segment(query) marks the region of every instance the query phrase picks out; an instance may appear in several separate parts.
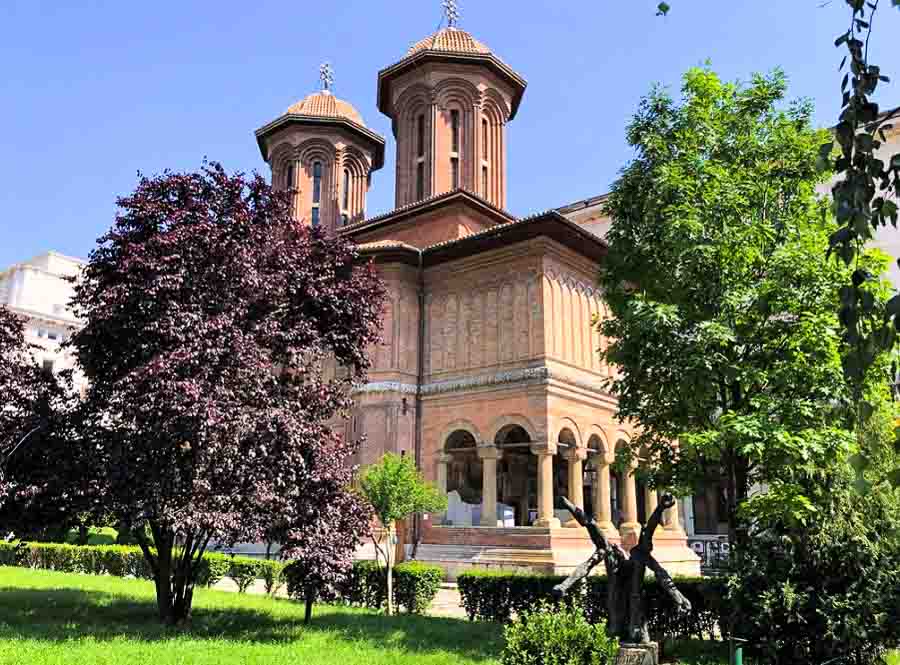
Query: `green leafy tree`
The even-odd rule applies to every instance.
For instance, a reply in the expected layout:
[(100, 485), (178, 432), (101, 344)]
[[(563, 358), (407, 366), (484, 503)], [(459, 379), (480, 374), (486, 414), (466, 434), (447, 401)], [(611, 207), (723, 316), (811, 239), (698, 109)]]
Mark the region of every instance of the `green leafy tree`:
[[(738, 544), (739, 506), (746, 502), (753, 485), (766, 484), (778, 491), (780, 509), (802, 520), (812, 508), (795, 478), (818, 473), (833, 459), (852, 450), (856, 442), (847, 428), (849, 396), (841, 365), (841, 325), (837, 316), (838, 292), (849, 276), (844, 265), (826, 259), (829, 234), (835, 227), (815, 190), (824, 176), (816, 168), (824, 133), (810, 128), (811, 106), (803, 103), (784, 106), (786, 86), (782, 73), (755, 77), (746, 85), (724, 83), (707, 68), (686, 73), (680, 102), (658, 88), (644, 99), (627, 133), (637, 156), (624, 170), (606, 205), (613, 222), (607, 237), (609, 252), (600, 276), (612, 316), (600, 324), (602, 334), (611, 340), (604, 358), (621, 369), (610, 385), (619, 400), (620, 417), (640, 426), (633, 450), (647, 452), (656, 471), (650, 483), (686, 489), (712, 479), (724, 479), (731, 539)], [(874, 281), (866, 291), (873, 308), (884, 308), (884, 289)], [(885, 263), (872, 255), (863, 259), (874, 273), (880, 273)]]
[[(849, 13), (847, 27), (835, 39), (835, 47), (846, 51), (839, 65), (841, 109), (832, 137), (820, 146), (820, 169), (834, 171), (835, 181), (832, 189), (833, 207), (839, 226), (832, 229), (827, 251), (853, 270), (841, 291), (840, 312), (844, 342), (849, 350), (844, 355), (844, 371), (856, 404), (856, 426), (865, 430), (872, 408), (865, 398), (866, 386), (885, 378), (897, 381), (898, 365), (879, 362), (884, 352), (896, 350), (900, 328), (900, 295), (885, 308), (871, 308), (867, 293), (881, 276), (867, 269), (864, 257), (866, 247), (881, 226), (898, 225), (898, 200), (900, 196), (900, 153), (886, 155), (879, 152), (900, 114), (900, 106), (886, 111), (874, 99), (880, 85), (891, 82), (885, 71), (869, 57), (875, 24), (882, 25), (879, 10), (889, 5), (900, 10), (900, 0), (843, 0)], [(884, 478), (900, 488), (899, 467), (887, 471)], [(666, 16), (673, 9), (666, 1), (657, 5), (657, 16)], [(865, 486), (862, 481), (857, 467), (857, 486)], [(859, 452), (864, 459), (871, 453), (864, 448)], [(895, 445), (900, 449), (900, 433), (898, 429)]]
[(372, 506), (381, 523), (388, 531), (388, 545), (382, 550), (376, 536), (372, 535), (376, 549), (384, 557), (386, 572), (388, 615), (393, 615), (393, 569), (394, 563), (393, 546), (397, 520), (405, 519), (415, 514), (443, 511), (447, 507), (447, 499), (438, 489), (424, 480), (409, 457), (387, 453), (379, 463), (366, 469), (361, 476), (360, 485), (362, 493)]

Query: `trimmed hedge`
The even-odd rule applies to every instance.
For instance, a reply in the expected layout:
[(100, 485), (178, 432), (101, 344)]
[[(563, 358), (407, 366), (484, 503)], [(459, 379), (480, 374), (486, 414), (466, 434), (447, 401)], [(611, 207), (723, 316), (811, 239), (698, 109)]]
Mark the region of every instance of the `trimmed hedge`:
[[(471, 620), (507, 622), (513, 617), (542, 603), (558, 604), (552, 593), (553, 588), (566, 578), (561, 576), (484, 571), (472, 571), (460, 574), (457, 580), (464, 608)], [(675, 639), (713, 637), (718, 625), (725, 625), (724, 618), (728, 614), (723, 599), (725, 595), (725, 582), (719, 579), (679, 577), (674, 580), (680, 591), (692, 603), (692, 613), (680, 616), (669, 597), (653, 578), (645, 578), (646, 614), (651, 635), (656, 639), (671, 638)], [(607, 580), (605, 576), (592, 576), (569, 596), (570, 602), (579, 599), (589, 622), (598, 623), (607, 621)]]
[[(139, 547), (131, 546), (84, 546), (50, 543), (0, 542), (0, 565), (25, 567), (63, 572), (152, 579), (152, 573)], [(217, 553), (207, 553), (195, 571), (195, 584), (210, 587), (226, 577), (233, 579), (241, 592), (245, 592), (256, 579), (263, 579), (268, 593), (274, 593), (282, 586), (284, 565), (280, 562), (238, 557)]]
[[(410, 614), (423, 614), (431, 604), (439, 589), (444, 575), (442, 568), (417, 562), (408, 562), (395, 565), (393, 579), (394, 604)], [(379, 610), (386, 606), (387, 595), (386, 588), (386, 570), (374, 561), (356, 561), (353, 565), (350, 573), (341, 585), (327, 594), (323, 593), (320, 597), (326, 600), (343, 604)], [(289, 594), (297, 599), (303, 599), (302, 584), (292, 580), (292, 566), (288, 565), (284, 572), (287, 582)]]

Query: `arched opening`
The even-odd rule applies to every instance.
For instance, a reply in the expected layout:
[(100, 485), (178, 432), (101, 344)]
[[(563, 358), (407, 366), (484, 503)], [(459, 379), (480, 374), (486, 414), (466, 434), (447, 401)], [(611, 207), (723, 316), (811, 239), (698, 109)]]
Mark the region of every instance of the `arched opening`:
[(584, 469), (585, 474), (584, 485), (584, 504), (587, 511), (599, 520), (598, 509), (598, 497), (600, 481), (599, 476), (601, 469), (605, 464), (606, 451), (600, 436), (593, 435), (589, 438), (587, 446), (589, 453)]
[[(553, 460), (553, 469), (554, 483), (553, 490), (554, 502), (557, 497), (563, 497), (570, 498), (569, 476), (568, 461), (564, 456), (566, 451), (577, 448), (577, 439), (571, 429), (563, 428), (557, 437), (558, 453)], [(564, 523), (572, 518), (568, 511), (555, 508), (558, 518)]]
[[(624, 499), (626, 495), (625, 488), (625, 482), (631, 482), (633, 477), (625, 470), (621, 470), (614, 465), (610, 470), (611, 480), (610, 484), (611, 494), (611, 511), (613, 524), (617, 529), (620, 528), (625, 519), (624, 508)], [(624, 440), (619, 440), (616, 445), (615, 449), (618, 457), (619, 452), (628, 448), (628, 442)]]
[(502, 508), (512, 509), (514, 526), (530, 526), (537, 518), (537, 460), (530, 450), (531, 438), (526, 430), (518, 425), (508, 425), (500, 430), (495, 437), (494, 443), (503, 453), (503, 457), (498, 466), (498, 501)]
[(465, 503), (476, 504), (481, 503), (482, 480), (481, 464), (477, 452), (477, 443), (474, 437), (469, 431), (459, 430), (449, 436), (444, 449), (452, 458), (448, 468), (447, 481), (447, 493), (457, 492)]

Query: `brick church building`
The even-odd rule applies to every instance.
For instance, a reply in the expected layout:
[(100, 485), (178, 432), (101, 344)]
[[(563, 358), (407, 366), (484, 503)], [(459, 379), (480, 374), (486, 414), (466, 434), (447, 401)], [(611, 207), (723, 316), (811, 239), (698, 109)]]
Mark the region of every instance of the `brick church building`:
[[(372, 173), (383, 167), (386, 140), (367, 127), (358, 111), (332, 94), (326, 70), (323, 90), (307, 97), (255, 133), (263, 156), (271, 168), (273, 183), (292, 192), (296, 218), (346, 237), (374, 262), (390, 290), (383, 317), (383, 343), (370, 351), (374, 361), (368, 384), (358, 390), (347, 435), (368, 437), (359, 461), (368, 465), (389, 451), (413, 456), (425, 476), (449, 494), (448, 513), (430, 516), (416, 525), (419, 559), (441, 563), (450, 574), (474, 565), (568, 572), (592, 550), (588, 536), (555, 501), (560, 495), (592, 510), (613, 541), (634, 544), (642, 522), (655, 507), (658, 496), (629, 474), (617, 474), (611, 467), (617, 447), (627, 444), (633, 433), (616, 420), (616, 401), (602, 386), (615, 368), (603, 364), (596, 352), (604, 343), (591, 323), (607, 313), (595, 279), (606, 250), (600, 199), (519, 219), (506, 211), (507, 124), (515, 119), (526, 88), (525, 78), (457, 24), (450, 10), (449, 26), (417, 42), (395, 63), (378, 72), (378, 109), (391, 119), (396, 149), (396, 209), (384, 215), (366, 219), (365, 204)], [(657, 532), (656, 555), (674, 572), (699, 573), (699, 558), (688, 547), (683, 523), (693, 503), (681, 500)]]

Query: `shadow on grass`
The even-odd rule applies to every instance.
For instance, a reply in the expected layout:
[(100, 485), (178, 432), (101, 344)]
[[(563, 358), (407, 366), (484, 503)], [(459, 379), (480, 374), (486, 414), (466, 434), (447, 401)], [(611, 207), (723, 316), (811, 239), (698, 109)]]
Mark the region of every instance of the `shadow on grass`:
[(100, 591), (73, 589), (30, 589), (18, 587), (0, 588), (0, 639), (24, 638), (45, 641), (62, 641), (85, 638), (103, 641), (123, 637), (141, 641), (158, 641), (176, 638), (245, 641), (264, 643), (288, 643), (302, 640), (307, 631), (328, 632), (349, 640), (366, 640), (376, 649), (379, 645), (422, 653), (447, 652), (473, 659), (496, 659), (503, 645), (496, 625), (468, 623), (464, 620), (403, 615), (391, 618), (370, 612), (317, 605), (312, 624), (303, 626), (302, 605), (286, 600), (272, 600), (272, 610), (232, 606), (237, 596), (220, 609), (195, 602), (191, 629), (185, 632), (159, 624), (155, 601), (151, 598), (138, 598)]

